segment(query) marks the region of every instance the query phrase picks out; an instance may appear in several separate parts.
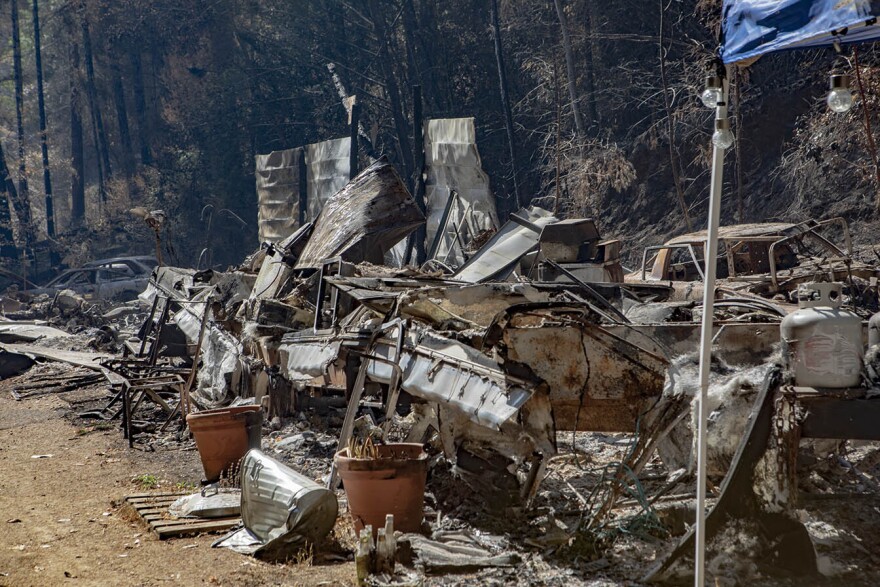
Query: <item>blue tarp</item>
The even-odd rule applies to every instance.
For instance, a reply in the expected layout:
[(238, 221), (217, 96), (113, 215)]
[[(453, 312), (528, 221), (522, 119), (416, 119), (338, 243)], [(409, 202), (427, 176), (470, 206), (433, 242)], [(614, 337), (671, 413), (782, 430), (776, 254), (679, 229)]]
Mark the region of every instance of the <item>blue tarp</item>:
[(770, 52), (789, 49), (828, 46), (836, 40), (843, 44), (870, 41), (880, 38), (880, 24), (872, 22), (880, 15), (880, 0), (724, 0), (723, 8), (721, 57), (725, 64), (757, 57)]

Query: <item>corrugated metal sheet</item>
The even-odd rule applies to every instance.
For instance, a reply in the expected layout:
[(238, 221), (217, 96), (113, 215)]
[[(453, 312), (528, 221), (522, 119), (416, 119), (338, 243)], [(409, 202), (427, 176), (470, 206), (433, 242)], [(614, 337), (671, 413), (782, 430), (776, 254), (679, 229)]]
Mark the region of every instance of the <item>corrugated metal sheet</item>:
[[(505, 422), (514, 418), (522, 407), (533, 396), (533, 387), (518, 381), (505, 373), (497, 362), (466, 345), (425, 331), (410, 333), (398, 364), (403, 372), (402, 389), (412, 395), (460, 410), (472, 422), (497, 430)], [(390, 366), (377, 361), (371, 361), (368, 367), (368, 375), (374, 380), (386, 383), (390, 381), (392, 373)], [(372, 352), (387, 359), (395, 356), (394, 341), (379, 341)]]
[(337, 359), (341, 344), (339, 340), (329, 341), (323, 342), (306, 342), (284, 343), (279, 348), (281, 363), (285, 369), (284, 376), (291, 381), (308, 381), (326, 374), (328, 366)]
[(307, 192), (308, 200), (306, 219), (312, 221), (317, 218), (327, 201), (348, 183), (350, 175), (350, 154), (351, 142), (350, 137), (345, 137), (312, 144), (306, 147)]
[[(429, 246), (433, 241), (452, 189), (456, 191), (464, 202), (470, 205), (478, 230), (484, 230), (498, 226), (495, 202), (490, 189), (488, 175), (481, 169), (481, 160), (477, 149), (473, 117), (450, 119), (433, 119), (429, 121), (425, 130), (425, 143), (427, 230), (427, 242)], [(452, 241), (448, 237), (444, 237), (438, 250), (438, 257), (444, 259)], [(451, 255), (448, 260), (456, 265), (464, 261), (459, 252)], [(457, 226), (462, 219), (460, 214), (449, 221)]]
[(277, 242), (291, 234), (298, 227), (299, 209), (299, 181), (300, 159), (303, 155), (303, 148), (296, 148), (255, 155), (256, 188), (258, 200), (258, 226), (260, 242)]

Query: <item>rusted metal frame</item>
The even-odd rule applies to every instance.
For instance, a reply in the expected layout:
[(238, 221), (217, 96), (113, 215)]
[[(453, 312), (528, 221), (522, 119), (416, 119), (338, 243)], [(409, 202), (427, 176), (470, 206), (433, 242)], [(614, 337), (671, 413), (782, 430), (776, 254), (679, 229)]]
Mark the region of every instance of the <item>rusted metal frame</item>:
[(404, 326), (404, 322), (400, 319), (398, 337), (395, 349), (395, 362), (386, 360), (382, 361), (391, 366), (394, 376), (393, 384), (389, 384), (388, 393), (386, 401), (386, 409), (385, 422), (383, 422), (383, 436), (387, 437), (393, 417), (397, 407), (403, 375), (399, 363), (402, 357), (402, 350), (405, 333)]
[[(343, 261), (341, 257), (336, 257), (331, 259), (326, 259), (322, 264), (319, 273), (317, 294), (315, 308), (315, 320), (313, 326), (313, 332), (317, 333), (321, 330), (324, 301), (327, 290), (327, 283), (326, 278), (328, 274), (328, 268), (334, 265), (338, 266), (335, 274), (340, 275)], [(330, 304), (332, 308), (332, 313), (330, 317), (330, 330), (334, 329), (337, 324), (338, 298), (339, 289), (334, 287), (330, 295)]]
[[(696, 269), (702, 281), (705, 279), (705, 273), (698, 260), (692, 244), (688, 243), (682, 243), (684, 244), (666, 245), (660, 245), (648, 247), (643, 251), (642, 267), (641, 272), (641, 279), (645, 280), (647, 260), (648, 253), (652, 251), (671, 250), (679, 248), (683, 248), (687, 249), (694, 263)], [(668, 258), (663, 262), (665, 267), (668, 263)]]
[(664, 249), (669, 249), (669, 247), (662, 245), (657, 245), (646, 247), (643, 251), (642, 261), (641, 268), (641, 280), (644, 281), (646, 280), (646, 273), (647, 259), (650, 252), (656, 251), (660, 251)]
[[(656, 360), (665, 364), (669, 362), (669, 358), (658, 355), (631, 342), (626, 340), (598, 325), (592, 325), (596, 331), (600, 332), (604, 335), (621, 343), (635, 348)], [(591, 328), (585, 328), (581, 331), (597, 341), (602, 342), (596, 334)], [(647, 370), (652, 370), (652, 368), (644, 365), (622, 353), (618, 353), (623, 357), (633, 363), (642, 367)]]
[[(694, 263), (696, 269), (699, 274), (702, 281), (705, 281), (705, 274), (704, 270), (701, 266), (694, 249), (692, 244), (688, 244), (687, 249)], [(717, 259), (713, 262), (717, 263)]]
[(596, 290), (559, 264), (549, 258), (544, 261), (550, 265), (570, 279), (593, 298), (593, 300), (609, 312), (623, 323), (630, 323), (631, 321), (605, 298), (599, 294)]
[[(841, 217), (836, 217), (820, 222), (815, 222), (801, 233), (791, 235), (776, 241), (770, 245), (768, 254), (771, 271), (771, 281), (775, 292), (778, 291), (779, 287), (776, 269), (775, 249), (777, 245), (781, 244), (788, 241), (806, 236), (812, 236), (822, 243), (832, 251), (837, 253), (843, 258), (840, 260), (847, 264), (851, 257), (852, 245), (851, 236), (846, 221)], [(815, 230), (831, 224), (839, 224), (844, 233), (844, 238), (846, 250), (842, 250), (836, 245), (820, 234)], [(797, 227), (812, 221), (805, 221), (805, 223), (798, 224)]]
[[(732, 247), (727, 245), (725, 240), (725, 250), (727, 258), (728, 266), (728, 277), (732, 278), (736, 278), (735, 259), (735, 250), (741, 248), (745, 241), (741, 240), (738, 243)], [(719, 241), (723, 241), (720, 238)]]

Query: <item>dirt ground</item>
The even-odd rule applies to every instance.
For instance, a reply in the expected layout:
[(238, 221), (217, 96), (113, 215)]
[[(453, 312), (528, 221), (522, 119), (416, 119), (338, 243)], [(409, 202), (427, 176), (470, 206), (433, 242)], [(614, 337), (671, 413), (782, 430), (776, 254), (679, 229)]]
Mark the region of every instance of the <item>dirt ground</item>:
[[(130, 449), (116, 425), (74, 418), (73, 413), (105, 404), (107, 387), (95, 385), (66, 393), (39, 395), (15, 402), (9, 389), (36, 376), (37, 367), (20, 377), (0, 382), (0, 586), (77, 584), (82, 585), (354, 585), (355, 570), (348, 550), (316, 551), (312, 560), (302, 557), (286, 564), (268, 563), (211, 546), (218, 534), (161, 541), (122, 503), (124, 496), (146, 492), (144, 480), (157, 481), (156, 492), (193, 490), (204, 475), (192, 442), (149, 443), (156, 450)], [(623, 533), (604, 552), (584, 558), (558, 548), (571, 537), (560, 528), (573, 528), (580, 516), (582, 496), (590, 493), (602, 464), (619, 459), (630, 443), (626, 435), (583, 434), (561, 436), (558, 456), (553, 458), (532, 511), (494, 511), (440, 466), (430, 474), (429, 520), (435, 520), (434, 529), (468, 531), (519, 555), (521, 561), (513, 567), (488, 568), (472, 574), (406, 575), (413, 585), (538, 584), (564, 587), (635, 585), (649, 567), (673, 548), (678, 536), (656, 537), (649, 532)], [(743, 556), (743, 545), (733, 544), (709, 563), (717, 585), (730, 586), (744, 584), (792, 587), (802, 585), (880, 585), (880, 549), (872, 538), (880, 525), (880, 443), (851, 443), (845, 452), (801, 464), (799, 516), (811, 535), (823, 577), (813, 577), (807, 582), (758, 574)], [(320, 440), (329, 437), (316, 422), (301, 419), (294, 424), (318, 434), (310, 449), (277, 450), (275, 432), (264, 438), (264, 448), (294, 468), (316, 478), (326, 472), (330, 459)], [(654, 461), (642, 475), (649, 495), (666, 482), (664, 469)], [(351, 534), (345, 513), (335, 528), (337, 539)], [(669, 493), (693, 493), (691, 485)], [(622, 506), (614, 515), (626, 516), (629, 510)]]
[(73, 393), (62, 397), (49, 395), (17, 402), (0, 386), (0, 586), (77, 584), (82, 585), (347, 585), (355, 583), (353, 562), (306, 564), (269, 564), (223, 549), (210, 548), (217, 534), (161, 541), (120, 505), (124, 496), (144, 492), (136, 477), (155, 476), (160, 482), (157, 492), (199, 483), (202, 473), (197, 452), (190, 450), (146, 452), (129, 449), (117, 427), (81, 426), (65, 418)]

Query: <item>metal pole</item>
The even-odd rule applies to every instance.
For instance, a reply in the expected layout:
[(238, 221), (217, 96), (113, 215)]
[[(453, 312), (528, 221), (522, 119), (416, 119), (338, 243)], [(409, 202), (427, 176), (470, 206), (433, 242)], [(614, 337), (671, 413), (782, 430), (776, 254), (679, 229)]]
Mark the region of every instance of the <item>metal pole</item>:
[[(714, 301), (718, 247), (718, 237), (723, 179), (723, 170), (725, 149), (713, 145), (707, 240), (704, 251), (705, 271), (701, 334), (699, 371), (700, 379), (700, 395), (698, 407), (697, 446), (697, 487), (694, 586), (705, 587), (705, 534), (706, 459), (707, 447), (706, 429), (707, 421), (707, 400), (710, 376), (713, 333)], [(722, 101), (716, 106), (716, 119), (723, 119), (727, 117), (727, 103), (729, 92), (728, 75), (722, 81)]]

